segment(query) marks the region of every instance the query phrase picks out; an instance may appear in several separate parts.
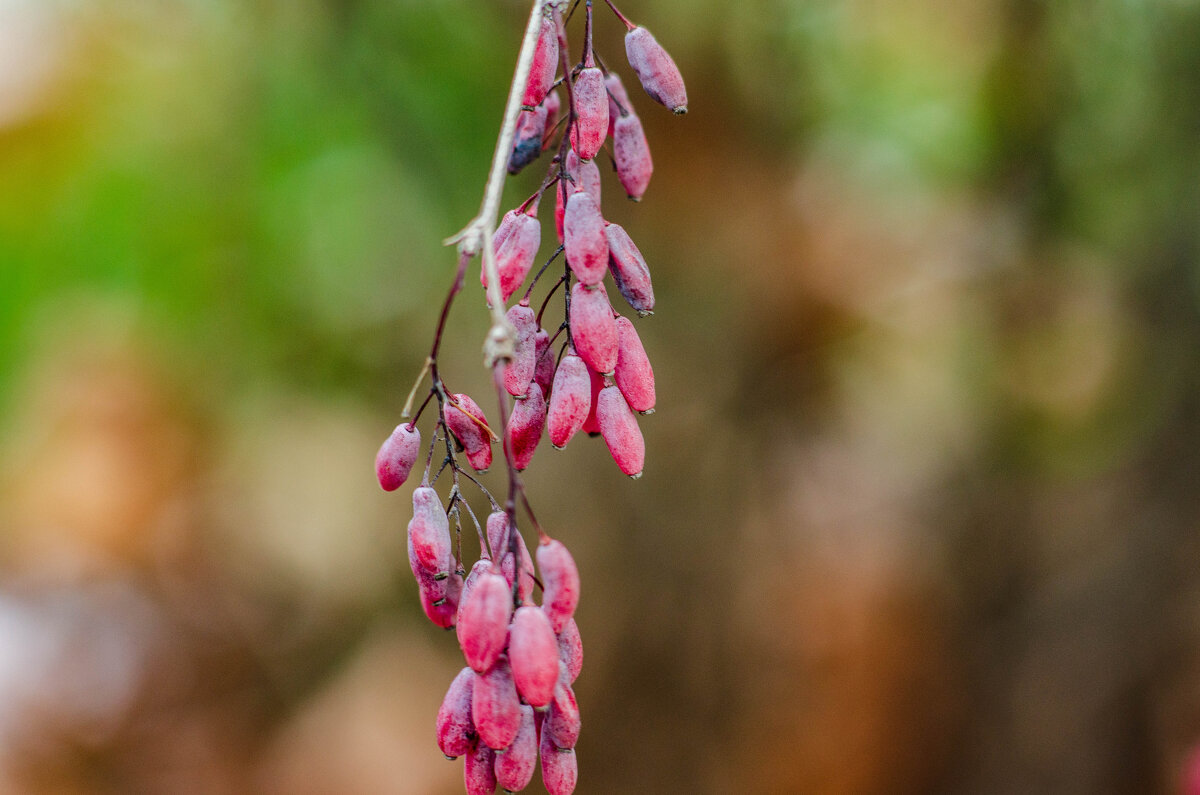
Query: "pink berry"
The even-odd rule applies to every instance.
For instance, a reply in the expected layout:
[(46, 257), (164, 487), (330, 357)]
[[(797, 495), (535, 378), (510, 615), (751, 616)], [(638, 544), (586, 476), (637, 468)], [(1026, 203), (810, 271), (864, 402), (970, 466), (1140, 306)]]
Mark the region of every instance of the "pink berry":
[(542, 607), (554, 631), (561, 632), (572, 617), (577, 606), (580, 594), (580, 583), (578, 571), (572, 556), (565, 546), (558, 540), (551, 539), (540, 542), (536, 552), (538, 568), (542, 575), (543, 591), (543, 600)]
[(561, 111), (561, 101), (557, 91), (551, 91), (544, 100), (543, 104), (547, 110), (546, 125), (543, 132), (543, 148), (549, 145), (549, 136), (554, 129), (558, 122), (558, 118)]
[(550, 348), (550, 336), (545, 330), (539, 328), (535, 336), (535, 361), (534, 380), (542, 389), (544, 395), (549, 395), (555, 372), (555, 358)]
[(410, 546), (410, 563), (415, 573), (419, 570), (434, 575), (449, 572), (451, 563), (451, 546), (448, 517), (435, 490), (427, 486), (422, 486), (413, 491), (414, 514), (408, 525), (408, 538)]
[(507, 164), (508, 173), (513, 175), (517, 174), (536, 159), (542, 152), (543, 137), (547, 124), (547, 109), (545, 105), (540, 104), (530, 110), (524, 110), (520, 112), (514, 134), (514, 145)]
[(598, 402), (598, 397), (601, 391), (605, 387), (603, 378), (590, 367), (588, 367), (588, 371), (591, 387), (591, 391), (590, 408), (588, 416), (581, 429), (590, 436), (596, 436), (600, 434), (600, 426), (596, 414), (596, 410)]
[(491, 438), (488, 432), (479, 423), (486, 425), (486, 418), (481, 408), (468, 395), (456, 393), (453, 397), (458, 407), (447, 401), (445, 409), (446, 424), (450, 432), (463, 447), (471, 467), (481, 473), (486, 472), (492, 461)]
[(614, 460), (625, 474), (635, 478), (640, 477), (644, 466), (645, 450), (644, 440), (636, 419), (625, 399), (616, 386), (608, 386), (602, 390), (597, 400), (597, 417), (603, 437)]
[(649, 147), (640, 119), (634, 115), (627, 115), (614, 122), (613, 137), (613, 155), (618, 177), (628, 196), (635, 201), (640, 201), (647, 188), (653, 172), (653, 164)]
[(586, 161), (581, 161), (574, 150), (569, 150), (566, 159), (566, 172), (574, 180), (573, 187), (569, 189), (569, 193), (583, 190), (591, 196), (597, 208), (601, 208), (601, 175), (596, 160)]
[[(503, 300), (507, 301), (522, 284), (530, 271), (540, 246), (541, 227), (536, 218), (537, 205), (531, 204), (524, 212), (516, 213), (510, 223), (510, 229), (501, 237), (498, 232), (493, 238), (496, 265), (500, 280)], [(485, 270), (481, 270), (481, 284), (487, 289), (488, 282)]]
[(586, 190), (579, 190), (568, 197), (564, 217), (564, 243), (567, 262), (582, 284), (595, 285), (601, 282), (607, 270), (609, 257), (608, 243), (605, 233), (605, 222), (596, 203)]
[[(517, 209), (513, 209), (506, 212), (499, 223), (493, 236), (493, 247), (495, 251), (499, 250), (515, 228), (518, 218), (524, 213), (518, 213)], [(486, 273), (481, 271), (481, 282), (486, 288)]]
[(582, 69), (574, 82), (574, 92), (576, 119), (570, 130), (570, 143), (582, 160), (590, 160), (594, 158), (602, 146), (608, 131), (608, 98), (603, 74), (599, 68), (592, 66)]
[(465, 754), (464, 779), (467, 795), (490, 795), (494, 793), (497, 782), (494, 770), (495, 751), (482, 743), (477, 741)]
[(687, 94), (681, 74), (671, 57), (645, 28), (638, 26), (627, 33), (625, 40), (628, 61), (637, 74), (644, 89), (651, 98), (678, 114), (687, 113)]
[(375, 464), (377, 476), (381, 487), (386, 491), (394, 491), (404, 483), (420, 453), (421, 436), (419, 430), (414, 426), (401, 423), (383, 443), (378, 451)]
[(512, 612), (512, 598), (508, 585), (495, 564), (489, 564), (489, 569), (479, 574), (471, 589), (464, 588), (457, 620), (457, 631), (459, 642), (468, 665), (477, 672), (487, 671), (497, 660), (504, 648), (509, 622)]
[(618, 224), (608, 223), (605, 230), (609, 246), (609, 268), (618, 290), (633, 309), (641, 316), (652, 314), (655, 303), (649, 269), (643, 256), (626, 231)]
[(653, 411), (656, 399), (654, 374), (647, 355), (632, 322), (623, 316), (616, 319), (619, 337), (618, 361), (614, 371), (614, 379), (618, 388), (631, 409), (643, 413), (649, 413)]
[(559, 48), (556, 27), (551, 18), (543, 17), (522, 102), (525, 107), (534, 107), (542, 102), (554, 81), (559, 59)]
[(542, 436), (546, 418), (546, 405), (540, 386), (531, 382), (528, 386), (528, 395), (524, 400), (516, 401), (506, 427), (507, 434), (515, 468), (520, 471), (527, 468)]
[(517, 689), (525, 702), (535, 707), (541, 707), (550, 703), (558, 681), (559, 667), (558, 646), (554, 631), (546, 614), (541, 608), (531, 605), (525, 605), (516, 610), (509, 632), (509, 659)]
[(575, 353), (568, 353), (562, 359), (555, 373), (549, 406), (547, 422), (551, 443), (558, 449), (562, 449), (583, 426), (591, 409), (591, 382), (587, 365)]
[(625, 89), (618, 75), (610, 71), (605, 78), (606, 87), (609, 97), (609, 128), (608, 133), (610, 137), (613, 136), (615, 121), (625, 115), (636, 115)]
[(539, 745), (543, 783), (549, 795), (571, 795), (575, 789), (578, 773), (576, 752), (572, 749), (560, 749), (553, 744), (547, 732), (543, 731)]
[(561, 245), (564, 241), (564, 221), (566, 199), (576, 191), (576, 187), (572, 184), (565, 180), (561, 180), (554, 187), (554, 191), (556, 199), (555, 225), (558, 240)]
[(505, 386), (510, 395), (517, 397), (524, 397), (533, 378), (535, 365), (537, 324), (534, 311), (527, 304), (516, 304), (507, 311), (507, 319), (516, 332), (516, 339), (513, 359), (506, 364), (504, 371)]
[(589, 287), (577, 282), (571, 289), (570, 325), (573, 344), (577, 353), (589, 367), (601, 374), (611, 374), (616, 364), (619, 342), (617, 327), (613, 315), (613, 311), (603, 284), (599, 284)]
[(529, 706), (521, 706), (521, 725), (516, 737), (510, 746), (495, 754), (495, 771), (498, 784), (508, 792), (517, 792), (528, 786), (532, 778), (537, 761), (538, 739), (533, 708)]
[(468, 667), (464, 667), (452, 682), (438, 712), (436, 722), (436, 735), (438, 745), (444, 755), (451, 759), (466, 754), (476, 737), (472, 717), (472, 698), (475, 673)]
[(543, 734), (548, 734), (551, 742), (558, 748), (574, 748), (578, 740), (581, 727), (580, 713), (574, 693), (568, 684), (559, 682), (555, 688), (549, 710), (542, 727)]
[(583, 650), (581, 636), (576, 621), (572, 617), (565, 625), (557, 637), (559, 648), (560, 660), (565, 666), (568, 676), (568, 683), (573, 684), (580, 674), (583, 663)]
[(472, 719), (480, 740), (493, 749), (507, 748), (514, 741), (521, 726), (521, 706), (511, 670), (506, 659), (502, 657), (486, 673), (478, 674), (474, 682), (472, 698)]
[(452, 572), (444, 579), (438, 580), (423, 572), (418, 578), (419, 595), (423, 610), (432, 623), (443, 629), (453, 628), (456, 623), (460, 597), (464, 583), (462, 576), (457, 572)]

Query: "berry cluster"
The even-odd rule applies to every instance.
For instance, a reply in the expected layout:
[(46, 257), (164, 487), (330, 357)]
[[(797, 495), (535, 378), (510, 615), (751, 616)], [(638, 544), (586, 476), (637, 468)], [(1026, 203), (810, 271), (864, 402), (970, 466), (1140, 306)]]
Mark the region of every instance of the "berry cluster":
[[(603, 437), (618, 468), (635, 479), (642, 473), (646, 447), (634, 412), (650, 414), (655, 406), (654, 373), (632, 321), (613, 310), (603, 281), (606, 273), (639, 317), (653, 313), (654, 297), (647, 264), (626, 231), (601, 216), (601, 174), (596, 159), (611, 138), (610, 161), (628, 197), (640, 201), (654, 169), (643, 129), (619, 77), (602, 65), (592, 49), (592, 6), (585, 1), (585, 39), (580, 63), (571, 65), (560, 0), (535, 0), (526, 42), (513, 91), (522, 91), (520, 115), (509, 114), (512, 148), (500, 145), (509, 173), (516, 174), (556, 145), (557, 151), (539, 191), (504, 216), (497, 229), (461, 243), (457, 275), (444, 304), (431, 352), (402, 413), (407, 417), (426, 373), (433, 385), (412, 420), (397, 427), (378, 452), (375, 469), (382, 488), (392, 492), (407, 480), (424, 452), (416, 422), (435, 398), (438, 414), (408, 528), (408, 555), (425, 614), (436, 626), (455, 629), (467, 665), (453, 681), (437, 716), (437, 743), (446, 757), (464, 756), (467, 792), (519, 791), (529, 784), (539, 757), (543, 782), (551, 795), (564, 795), (575, 790), (580, 715), (572, 686), (582, 667), (582, 642), (573, 616), (580, 594), (577, 566), (565, 546), (545, 533), (532, 512), (519, 473), (529, 465), (543, 434), (560, 450), (580, 431)], [(501, 343), (490, 360), (500, 408), (499, 435), (473, 398), (446, 388), (437, 357), (451, 304), (463, 285), (467, 263), (476, 252), (484, 254), (481, 278), (496, 320), (488, 341)], [(678, 114), (686, 112), (686, 90), (676, 65), (648, 31), (631, 23), (606, 0), (626, 28), (627, 59), (648, 95)], [(559, 246), (530, 282), (522, 297), (500, 316), (499, 311), (527, 282), (542, 241), (537, 212), (544, 191), (554, 188)], [(476, 476), (489, 470), (495, 441), (501, 442), (508, 476), (508, 498), (502, 507)], [(529, 303), (535, 284), (561, 253), (564, 269), (535, 314)], [(467, 574), (461, 550), (464, 512), (476, 528), (482, 555)], [(462, 492), (465, 480), (475, 485), (492, 505), (482, 526)], [(540, 540), (532, 558), (516, 525), (519, 500)], [(563, 286), (563, 319), (552, 335), (542, 324), (550, 299)], [(445, 506), (434, 485), (446, 470), (454, 480)], [(441, 466), (432, 471), (439, 441), (446, 451)], [(565, 104), (554, 89), (564, 87)]]

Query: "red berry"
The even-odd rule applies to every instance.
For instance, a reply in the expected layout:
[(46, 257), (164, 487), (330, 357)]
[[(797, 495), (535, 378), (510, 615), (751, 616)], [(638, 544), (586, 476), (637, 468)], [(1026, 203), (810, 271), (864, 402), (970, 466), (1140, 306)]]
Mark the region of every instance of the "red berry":
[(548, 733), (543, 730), (539, 746), (543, 783), (549, 795), (571, 795), (575, 789), (578, 773), (576, 752), (572, 749), (561, 749), (556, 747), (550, 739)]
[(436, 735), (439, 748), (450, 759), (466, 754), (476, 737), (472, 717), (472, 697), (475, 674), (469, 667), (464, 667), (452, 682), (438, 712), (436, 722)]
[(681, 74), (671, 57), (645, 28), (638, 26), (627, 33), (625, 40), (628, 61), (637, 74), (644, 89), (651, 98), (678, 114), (687, 113), (687, 94)]
[(379, 449), (375, 462), (377, 477), (382, 488), (386, 491), (394, 491), (404, 483), (420, 453), (421, 436), (417, 427), (401, 423), (383, 443)]
[[(488, 542), (494, 559), (500, 560), (502, 572), (510, 590), (516, 573), (506, 531), (508, 524), (507, 514), (501, 510), (490, 514), (486, 522)], [(525, 543), (519, 532), (513, 531), (518, 548), (521, 572), (521, 581), (518, 593), (520, 601), (525, 601), (532, 593), (534, 586), (533, 575), (533, 563)]]
[(655, 302), (649, 270), (644, 258), (626, 231), (618, 224), (608, 223), (605, 230), (609, 246), (609, 268), (618, 290), (633, 309), (643, 316), (653, 313)]
[(586, 364), (572, 352), (564, 356), (555, 372), (547, 419), (548, 429), (551, 443), (560, 450), (583, 426), (591, 410), (591, 382)]
[(408, 536), (410, 555), (410, 564), (415, 572), (420, 571), (433, 575), (449, 572), (451, 563), (451, 546), (448, 517), (435, 490), (427, 486), (419, 486), (413, 493), (414, 516), (408, 525)]
[(477, 672), (483, 672), (492, 667), (503, 650), (512, 613), (512, 598), (508, 586), (497, 565), (489, 562), (487, 570), (478, 574), (472, 588), (464, 588), (457, 620), (457, 631), (459, 642), (468, 665)]
[(573, 684), (581, 672), (583, 661), (583, 650), (581, 636), (575, 618), (570, 618), (557, 637), (559, 648), (560, 661), (564, 664), (568, 675), (568, 683)]
[(590, 436), (595, 436), (600, 434), (600, 426), (596, 414), (596, 410), (598, 401), (598, 397), (601, 391), (605, 387), (603, 378), (597, 373), (592, 368), (588, 367), (588, 371), (591, 388), (591, 393), (589, 414), (581, 429)]
[(534, 380), (542, 389), (544, 395), (549, 395), (555, 372), (555, 358), (550, 348), (550, 336), (545, 330), (539, 328), (535, 336), (535, 363)]
[(547, 111), (546, 124), (543, 133), (543, 148), (548, 147), (550, 142), (548, 137), (551, 133), (557, 124), (559, 115), (561, 111), (561, 101), (557, 91), (552, 91), (547, 96), (543, 103)]
[(618, 388), (631, 409), (643, 413), (651, 413), (654, 408), (656, 396), (654, 375), (647, 355), (632, 322), (627, 318), (622, 316), (615, 319), (618, 327), (619, 343), (618, 361), (614, 371), (614, 379)]
[(521, 726), (521, 706), (511, 670), (506, 659), (502, 657), (486, 673), (478, 674), (474, 682), (472, 698), (472, 717), (475, 728), (482, 742), (493, 749), (507, 748), (514, 741)]
[(447, 428), (463, 447), (471, 467), (481, 473), (486, 472), (492, 461), (491, 438), (488, 432), (479, 423), (486, 425), (486, 418), (481, 408), (468, 395), (460, 394), (451, 395), (458, 406), (448, 401), (445, 407), (445, 419)]
[(543, 17), (522, 102), (525, 107), (534, 107), (542, 102), (554, 81), (559, 59), (559, 50), (556, 26), (549, 17)]
[(521, 706), (521, 724), (517, 736), (509, 747), (495, 754), (495, 771), (498, 784), (508, 792), (518, 792), (530, 784), (537, 761), (538, 739), (533, 708), (529, 706)]
[(421, 604), (425, 613), (432, 623), (443, 629), (453, 628), (456, 623), (460, 597), (464, 584), (462, 576), (457, 572), (452, 572), (446, 577), (440, 580), (422, 571), (417, 577)]
[(581, 727), (580, 713), (574, 693), (568, 684), (559, 682), (555, 688), (549, 711), (542, 727), (543, 734), (547, 734), (554, 745), (560, 748), (573, 748), (577, 743)]
[(634, 115), (628, 115), (619, 119), (614, 123), (613, 136), (613, 157), (619, 179), (629, 197), (636, 201), (640, 201), (650, 181), (653, 171), (653, 164), (648, 143), (640, 119)]
[(590, 160), (594, 158), (602, 146), (608, 131), (608, 100), (603, 74), (599, 68), (591, 66), (581, 70), (574, 83), (574, 94), (576, 118), (570, 130), (570, 143), (582, 160)]
[(582, 284), (595, 285), (601, 282), (607, 270), (609, 255), (608, 244), (605, 232), (605, 222), (597, 204), (586, 190), (578, 190), (568, 198), (564, 216), (564, 243), (567, 262)]
[(623, 115), (636, 115), (625, 89), (618, 75), (610, 71), (605, 78), (606, 87), (609, 97), (609, 128), (608, 133), (611, 138), (615, 121)]
[[(496, 265), (500, 280), (503, 300), (507, 301), (522, 284), (530, 271), (540, 246), (541, 227), (536, 218), (537, 204), (530, 204), (523, 213), (514, 213), (508, 230), (503, 230), (503, 221), (500, 229), (493, 238)], [(488, 282), (485, 270), (481, 270), (481, 283), (486, 289)], [(504, 235), (500, 236), (500, 231), (505, 231)], [(505, 220), (509, 217), (506, 213)]]
[(542, 152), (543, 137), (546, 129), (548, 112), (545, 104), (539, 104), (531, 110), (524, 110), (520, 112), (514, 134), (514, 145), (509, 157), (507, 168), (509, 174), (517, 174), (536, 159)]
[(542, 607), (555, 632), (561, 632), (574, 614), (580, 595), (580, 582), (577, 567), (569, 551), (560, 541), (551, 539), (540, 542), (536, 552), (538, 568), (542, 575), (543, 591), (543, 600)]
[(513, 359), (506, 364), (504, 371), (505, 386), (510, 395), (517, 397), (524, 397), (533, 378), (535, 365), (537, 324), (535, 313), (527, 304), (516, 304), (507, 311), (508, 322), (513, 326), (516, 336)]
[(548, 617), (541, 608), (531, 605), (525, 605), (516, 610), (509, 633), (509, 659), (517, 689), (525, 702), (535, 707), (541, 707), (550, 703), (558, 681), (559, 661), (557, 640)]
[(616, 386), (608, 386), (602, 390), (597, 400), (597, 417), (602, 434), (613, 458), (624, 473), (634, 478), (640, 477), (644, 465), (645, 449), (644, 440), (636, 419), (625, 399)]
[(528, 386), (528, 395), (524, 400), (516, 401), (506, 429), (515, 468), (520, 471), (527, 468), (542, 436), (546, 419), (546, 405), (540, 386), (531, 382)]
[(577, 282), (571, 290), (570, 319), (570, 329), (575, 350), (588, 366), (600, 374), (611, 374), (616, 364), (619, 344), (618, 333), (613, 314), (604, 286), (599, 284), (589, 287)]
[(601, 208), (601, 175), (596, 160), (586, 161), (581, 161), (574, 150), (569, 150), (566, 159), (566, 172), (574, 180), (573, 188), (569, 189), (569, 193), (581, 190), (586, 191), (592, 198), (597, 208)]
[(467, 795), (493, 795), (497, 782), (494, 770), (495, 751), (478, 741), (466, 752), (464, 770), (464, 779)]

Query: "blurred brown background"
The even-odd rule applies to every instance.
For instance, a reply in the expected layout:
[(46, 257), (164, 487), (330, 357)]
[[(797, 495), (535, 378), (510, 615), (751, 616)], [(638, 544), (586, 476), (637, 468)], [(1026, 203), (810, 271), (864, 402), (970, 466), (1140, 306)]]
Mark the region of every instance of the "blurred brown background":
[[(644, 203), (629, 205), (606, 175), (604, 212), (636, 239), (654, 272), (658, 313), (638, 326), (658, 375), (658, 413), (643, 419), (649, 465), (638, 483), (622, 477), (597, 439), (540, 449), (526, 477), (540, 519), (572, 548), (583, 574), (580, 793), (1182, 793), (1200, 731), (1200, 5), (1190, 0), (767, 0), (740, 2), (642, 0), (622, 7), (670, 49), (689, 82), (690, 114), (679, 120), (635, 92), (657, 167)], [(431, 736), (436, 706), (461, 663), (455, 641), (423, 620), (403, 551), (410, 489), (382, 494), (370, 468), (426, 352), (455, 258), (441, 245), (477, 208), (526, 9), (521, 2), (378, 0), (0, 0), (0, 791), (16, 793), (459, 793), (462, 764), (443, 761)], [(473, 271), (444, 345), (443, 373), (459, 390), (488, 395), (479, 349), (487, 321)], [(624, 73), (620, 25), (600, 5), (596, 48)], [(537, 187), (540, 164), (509, 183), (506, 208)]]

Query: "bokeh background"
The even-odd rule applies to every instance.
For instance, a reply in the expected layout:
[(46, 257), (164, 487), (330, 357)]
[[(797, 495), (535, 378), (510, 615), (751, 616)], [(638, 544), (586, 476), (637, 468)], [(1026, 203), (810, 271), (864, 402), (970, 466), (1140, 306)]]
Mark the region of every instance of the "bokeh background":
[[(679, 120), (635, 92), (657, 165), (645, 202), (632, 206), (606, 175), (604, 214), (628, 228), (653, 268), (659, 311), (637, 325), (658, 373), (658, 412), (641, 420), (650, 453), (640, 482), (621, 477), (599, 439), (540, 449), (526, 477), (540, 521), (572, 548), (583, 573), (580, 793), (1197, 793), (1187, 780), (1200, 733), (1200, 9), (1195, 0), (628, 0), (622, 10), (657, 33), (687, 77), (691, 112)], [(422, 362), (455, 261), (442, 245), (476, 210), (527, 9), (513, 0), (0, 0), (0, 791), (7, 793), (460, 793), (462, 764), (443, 761), (431, 737), (434, 712), (461, 661), (455, 642), (423, 619), (403, 552), (409, 490), (380, 492), (371, 465)], [(458, 390), (490, 395), (479, 351), (487, 319), (473, 271), (444, 343), (442, 371)], [(620, 24), (597, 7), (597, 51), (624, 73)], [(508, 184), (506, 207), (528, 196), (542, 175), (537, 165)]]

